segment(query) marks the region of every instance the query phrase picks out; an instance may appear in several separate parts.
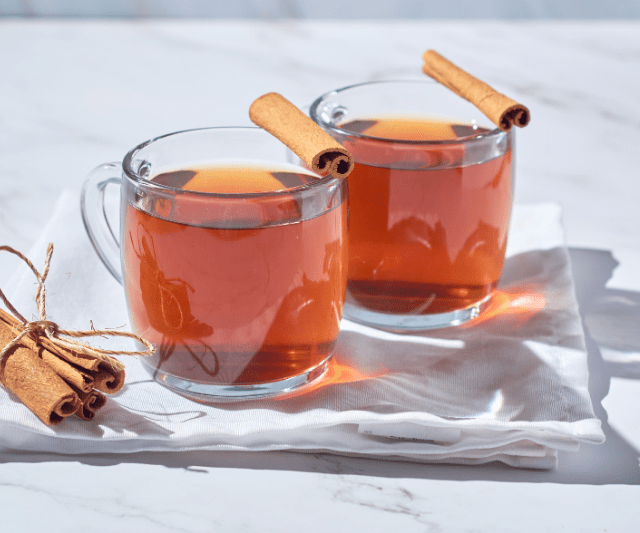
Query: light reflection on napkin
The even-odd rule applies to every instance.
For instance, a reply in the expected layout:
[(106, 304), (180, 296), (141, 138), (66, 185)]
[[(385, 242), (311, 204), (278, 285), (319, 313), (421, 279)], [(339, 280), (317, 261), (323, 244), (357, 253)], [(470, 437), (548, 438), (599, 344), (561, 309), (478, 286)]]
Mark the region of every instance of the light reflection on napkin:
[[(0, 390), (0, 445), (7, 448), (70, 454), (200, 449), (325, 451), (414, 461), (474, 464), (496, 461), (527, 468), (554, 468), (557, 450), (576, 450), (580, 442), (599, 443), (605, 439), (594, 413), (587, 388), (587, 358), (557, 204), (515, 206), (503, 279), (488, 311), (470, 325), (406, 335), (385, 332), (343, 320), (338, 346), (328, 374), (321, 382), (289, 396), (266, 400), (205, 405), (177, 395), (154, 382), (135, 359), (125, 359), (128, 380), (122, 392), (112, 397), (91, 424), (73, 418), (54, 428), (45, 427), (5, 390)], [(87, 328), (91, 319), (96, 328), (120, 327), (128, 323), (122, 287), (113, 280), (92, 249), (80, 220), (78, 193), (66, 191), (59, 200), (52, 219), (28, 255), (38, 267), (43, 261), (47, 242), (55, 242), (55, 251), (47, 284), (49, 317), (66, 329)], [(8, 286), (14, 289), (9, 299), (24, 313), (34, 312), (34, 275), (20, 267)]]

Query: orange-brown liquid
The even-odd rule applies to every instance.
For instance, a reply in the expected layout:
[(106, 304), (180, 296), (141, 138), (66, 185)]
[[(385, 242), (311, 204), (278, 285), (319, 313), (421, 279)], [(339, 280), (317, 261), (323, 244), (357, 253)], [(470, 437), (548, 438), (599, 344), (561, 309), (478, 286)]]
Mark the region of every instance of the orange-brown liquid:
[[(344, 143), (356, 160), (355, 168), (349, 176), (349, 258), (348, 293), (360, 304), (369, 309), (390, 313), (423, 314), (441, 313), (464, 308), (481, 300), (495, 288), (502, 272), (512, 198), (511, 150), (498, 157), (479, 164), (466, 165), (462, 163), (465, 148), (460, 144), (427, 150), (419, 145), (395, 149), (392, 145), (381, 150), (379, 145), (358, 139)], [(346, 130), (380, 138), (402, 140), (445, 140), (487, 132), (460, 125), (407, 119), (382, 119), (351, 122), (341, 126)]]
[[(286, 379), (314, 368), (332, 353), (338, 334), (346, 283), (346, 201), (314, 218), (275, 226), (241, 229), (219, 229), (176, 223), (143, 212), (129, 205), (125, 215), (123, 244), (124, 276), (133, 330), (159, 347), (149, 362), (160, 371), (191, 381), (216, 384), (253, 384)], [(213, 192), (258, 192), (282, 190), (305, 184), (314, 179), (308, 175), (246, 168), (229, 170), (197, 168), (160, 175), (153, 179), (158, 183), (191, 190)], [(176, 198), (174, 209), (187, 209)]]

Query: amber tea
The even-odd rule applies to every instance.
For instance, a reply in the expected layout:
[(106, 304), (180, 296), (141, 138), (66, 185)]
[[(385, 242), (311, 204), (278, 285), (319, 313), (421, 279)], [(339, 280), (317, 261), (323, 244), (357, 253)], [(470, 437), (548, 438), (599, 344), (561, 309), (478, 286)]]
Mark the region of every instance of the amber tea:
[[(124, 270), (132, 327), (160, 348), (150, 363), (160, 372), (190, 382), (246, 385), (281, 380), (310, 371), (327, 359), (332, 352), (337, 339), (346, 282), (346, 201), (319, 216), (301, 221), (298, 202), (292, 197), (279, 207), (290, 210), (287, 223), (243, 228), (247, 220), (236, 220), (233, 229), (176, 223), (128, 206), (125, 215), (123, 247)], [(213, 193), (262, 193), (306, 187), (319, 178), (302, 173), (251, 168), (208, 168), (204, 167), (164, 173), (153, 178), (153, 182), (190, 191)], [(186, 209), (176, 198), (172, 210)]]
[[(512, 194), (511, 179), (511, 152), (478, 164), (464, 165), (464, 148), (460, 146), (445, 146), (420, 153), (420, 146), (413, 147), (410, 160), (402, 159), (407, 153), (399, 152), (398, 157), (370, 148), (367, 143), (356, 141), (344, 143), (354, 156), (356, 165), (348, 180), (351, 200), (349, 219), (350, 247), (348, 293), (366, 308), (389, 313), (425, 314), (447, 312), (463, 308), (484, 298), (492, 292), (500, 277), (503, 264)], [(344, 129), (379, 138), (407, 141), (444, 140), (482, 134), (489, 130), (475, 129), (466, 125), (405, 119), (352, 121), (343, 125)], [(415, 164), (421, 154), (424, 159), (423, 168)]]

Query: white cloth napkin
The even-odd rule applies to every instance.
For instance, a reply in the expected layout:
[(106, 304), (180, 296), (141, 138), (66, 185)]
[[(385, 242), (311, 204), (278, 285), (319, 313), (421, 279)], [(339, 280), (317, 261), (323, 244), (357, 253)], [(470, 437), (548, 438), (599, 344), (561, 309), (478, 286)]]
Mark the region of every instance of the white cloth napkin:
[[(554, 468), (558, 450), (577, 450), (580, 442), (601, 443), (604, 439), (599, 420), (595, 417), (587, 388), (587, 359), (581, 322), (574, 295), (567, 251), (564, 245), (560, 208), (553, 204), (516, 206), (513, 213), (507, 260), (501, 285), (490, 310), (472, 325), (408, 335), (388, 333), (344, 320), (332, 366), (322, 384), (304, 393), (268, 400), (210, 404), (197, 403), (174, 393), (153, 381), (135, 358), (125, 358), (127, 377), (125, 388), (111, 398), (91, 423), (72, 417), (52, 428), (45, 426), (7, 390), (0, 390), (0, 446), (11, 449), (70, 454), (192, 450), (281, 450), (322, 451), (416, 461), (475, 464), (498, 460), (517, 467)], [(27, 255), (41, 269), (48, 241), (55, 245), (47, 287), (48, 317), (66, 329), (106, 328), (129, 327), (123, 290), (101, 263), (86, 236), (80, 217), (78, 193), (67, 191), (59, 199), (52, 219)], [(26, 316), (36, 313), (34, 276), (28, 269), (20, 267), (6, 288), (11, 301)], [(107, 340), (101, 346), (119, 346), (118, 342)]]

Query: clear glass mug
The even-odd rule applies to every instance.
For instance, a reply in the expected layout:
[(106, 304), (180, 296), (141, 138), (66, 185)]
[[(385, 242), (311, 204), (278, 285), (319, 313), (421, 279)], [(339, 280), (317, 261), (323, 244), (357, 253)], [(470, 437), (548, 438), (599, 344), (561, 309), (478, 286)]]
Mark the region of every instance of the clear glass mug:
[[(346, 288), (347, 192), (345, 178), (322, 177), (297, 166), (294, 156), (282, 143), (260, 128), (228, 128), (192, 130), (166, 135), (141, 144), (128, 153), (121, 164), (101, 165), (90, 174), (82, 190), (82, 215), (90, 239), (108, 269), (124, 286), (132, 331), (156, 345), (156, 354), (140, 360), (155, 379), (172, 389), (202, 398), (255, 398), (289, 391), (321, 377), (337, 341)], [(110, 182), (121, 185), (119, 240), (104, 215), (104, 189)]]
[(502, 272), (512, 203), (514, 133), (499, 130), (474, 106), (438, 83), (426, 81), (387, 81), (359, 84), (330, 92), (318, 98), (310, 108), (310, 117), (353, 154), (356, 166), (349, 176), (349, 270), (344, 317), (368, 325), (401, 331), (437, 328), (458, 325), (476, 317), (487, 304)]

